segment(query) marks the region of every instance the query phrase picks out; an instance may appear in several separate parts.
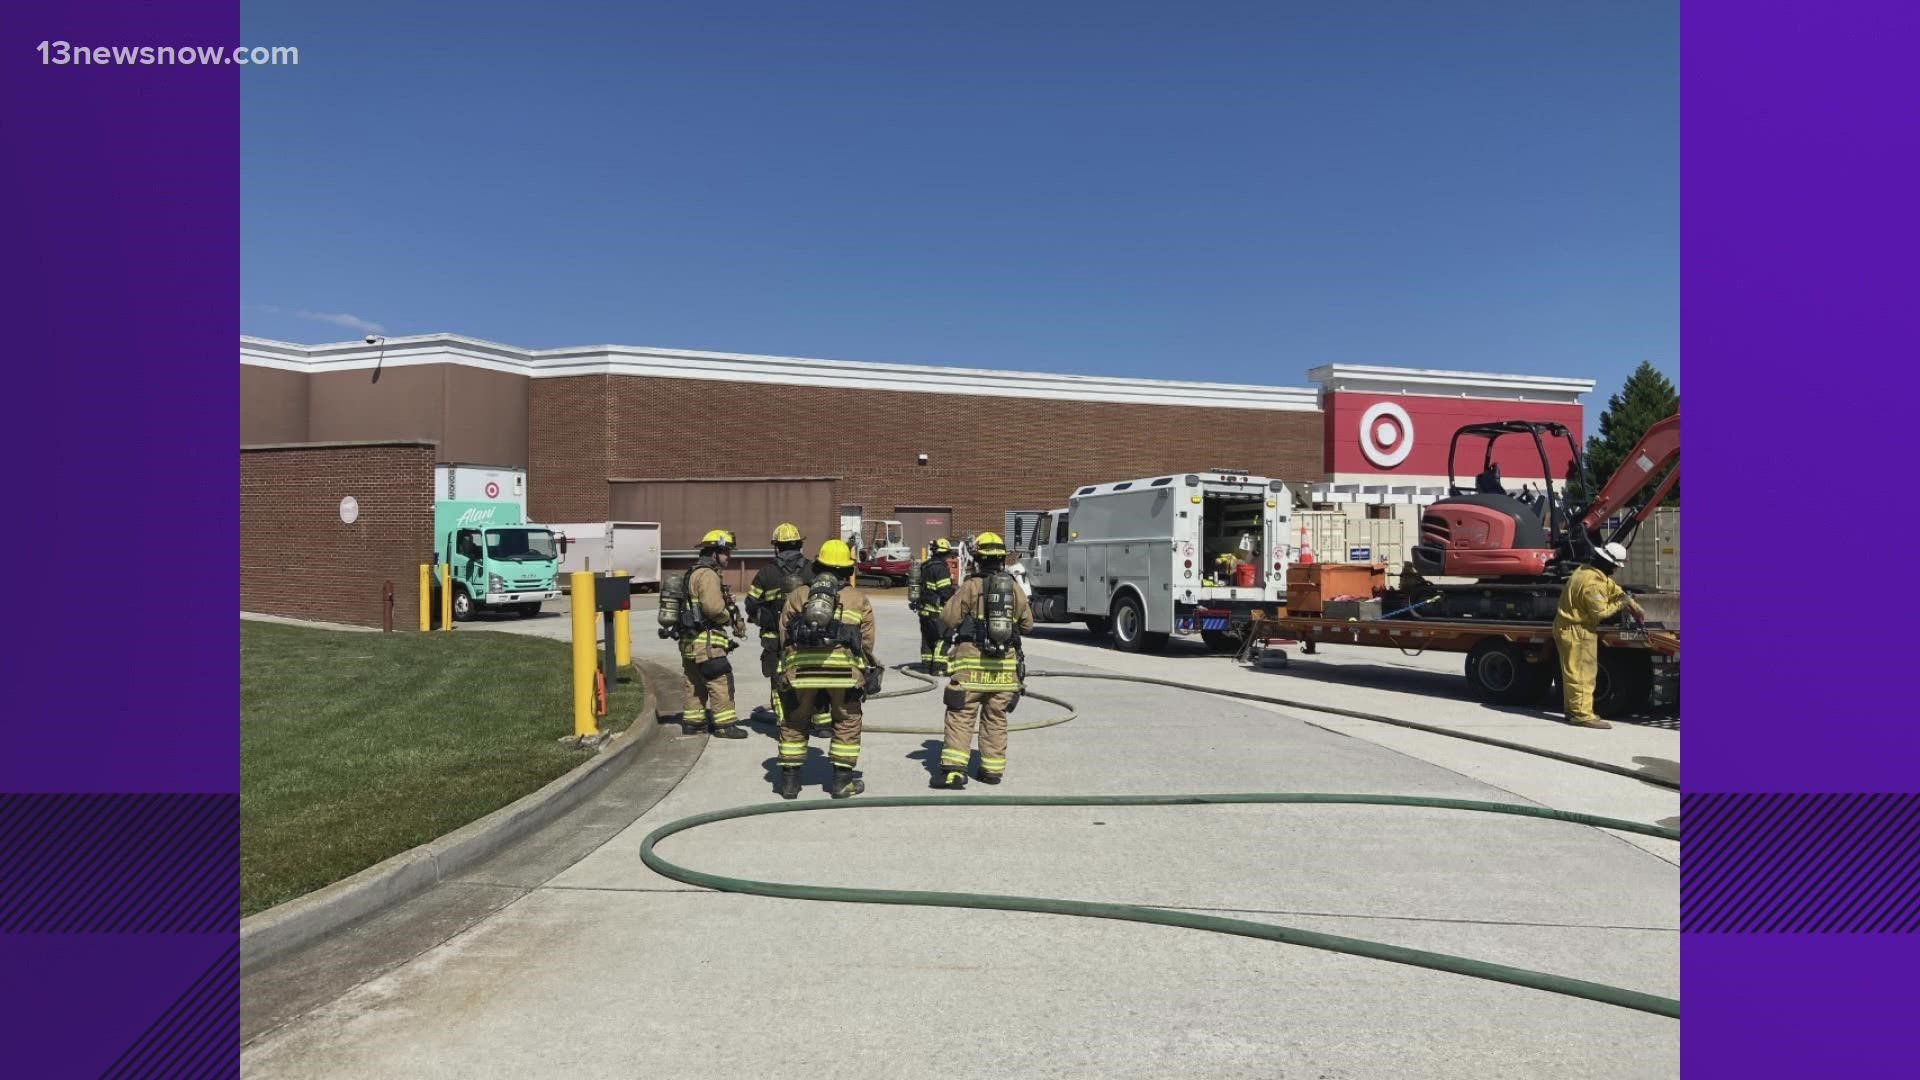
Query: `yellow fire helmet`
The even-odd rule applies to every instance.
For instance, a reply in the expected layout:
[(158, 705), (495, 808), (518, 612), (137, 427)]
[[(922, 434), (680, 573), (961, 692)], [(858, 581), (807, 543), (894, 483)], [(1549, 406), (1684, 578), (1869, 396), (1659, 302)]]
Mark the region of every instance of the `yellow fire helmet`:
[(952, 550), (952, 545), (949, 539), (942, 537), (934, 540), (931, 545), (932, 551), (936, 554), (943, 555), (950, 554)]
[(735, 545), (734, 535), (723, 529), (715, 529), (706, 533), (701, 540), (700, 548), (717, 547), (732, 549)]
[(816, 562), (823, 566), (836, 569), (851, 569), (856, 565), (851, 550), (845, 541), (834, 539), (823, 542), (816, 557)]
[(804, 538), (797, 526), (789, 522), (783, 522), (777, 526), (772, 535), (772, 542), (776, 544), (792, 542), (802, 542)]
[(1007, 550), (1004, 540), (998, 534), (991, 532), (982, 532), (975, 538), (975, 549), (978, 554), (984, 557), (1003, 557), (1007, 555)]

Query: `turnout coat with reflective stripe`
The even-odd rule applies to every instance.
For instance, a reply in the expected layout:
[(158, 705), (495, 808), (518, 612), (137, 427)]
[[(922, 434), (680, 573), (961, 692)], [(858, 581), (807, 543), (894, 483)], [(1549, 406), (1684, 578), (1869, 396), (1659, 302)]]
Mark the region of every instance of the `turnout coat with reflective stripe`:
[[(856, 627), (860, 648), (858, 652), (844, 644), (813, 648), (785, 645), (779, 670), (793, 689), (848, 689), (865, 686), (866, 658), (872, 655), (876, 639), (875, 617), (869, 600), (853, 586), (839, 590), (836, 616), (845, 627)], [(811, 593), (810, 588), (797, 589), (788, 596), (780, 618), (780, 641), (787, 642), (789, 628), (798, 619)]]
[[(1018, 675), (1019, 657), (1017, 648), (1003, 657), (986, 657), (975, 643), (964, 642), (954, 645), (949, 663), (949, 670), (953, 681), (965, 691), (987, 693), (1011, 693), (1021, 689)], [(941, 611), (942, 626), (949, 635), (959, 630), (970, 614), (977, 625), (984, 629), (984, 578), (976, 576), (963, 581)], [(1023, 635), (1030, 632), (1036, 623), (1024, 592), (1016, 588), (1012, 594), (1016, 630)]]

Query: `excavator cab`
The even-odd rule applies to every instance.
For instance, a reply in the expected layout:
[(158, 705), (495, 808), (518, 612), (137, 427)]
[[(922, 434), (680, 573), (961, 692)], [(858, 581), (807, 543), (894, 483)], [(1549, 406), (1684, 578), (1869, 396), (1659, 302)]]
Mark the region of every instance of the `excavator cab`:
[[(1431, 505), (1422, 515), (1419, 542), (1412, 550), (1410, 563), (1420, 578), (1469, 578), (1470, 584), (1432, 585), (1427, 592), (1442, 602), (1433, 612), (1451, 617), (1551, 620), (1560, 582), (1574, 567), (1592, 559), (1596, 543), (1625, 541), (1679, 481), (1679, 418), (1676, 414), (1650, 425), (1616, 472), (1597, 488), (1590, 482), (1575, 434), (1557, 422), (1515, 421), (1469, 425), (1456, 432), (1449, 450), (1449, 495)], [(1512, 436), (1530, 439), (1541, 463), (1541, 477), (1553, 477), (1547, 440), (1564, 439), (1570, 452), (1567, 471), (1558, 489), (1549, 478), (1537, 492), (1528, 483), (1517, 495), (1507, 492), (1494, 459), (1495, 443)], [(1466, 487), (1458, 483), (1456, 466), (1463, 439), (1485, 439), (1480, 471)], [(1624, 521), (1605, 537), (1601, 533), (1611, 515), (1624, 515)], [(1577, 504), (1569, 494), (1571, 484), (1581, 487)]]
[[(1523, 578), (1544, 576), (1558, 548), (1588, 546), (1575, 539), (1563, 492), (1556, 492), (1550, 480), (1543, 481), (1546, 490), (1535, 493), (1529, 485), (1517, 495), (1506, 490), (1495, 455), (1501, 440), (1519, 436), (1530, 440), (1541, 464), (1541, 476), (1553, 476), (1546, 440), (1563, 439), (1571, 455), (1570, 479), (1585, 474), (1577, 439), (1567, 427), (1559, 423), (1515, 420), (1463, 426), (1454, 433), (1449, 448), (1449, 496), (1433, 504), (1421, 518), (1421, 541), (1412, 552), (1412, 564), (1421, 575), (1432, 577)], [(1480, 469), (1468, 487), (1457, 482), (1463, 441), (1482, 440)]]

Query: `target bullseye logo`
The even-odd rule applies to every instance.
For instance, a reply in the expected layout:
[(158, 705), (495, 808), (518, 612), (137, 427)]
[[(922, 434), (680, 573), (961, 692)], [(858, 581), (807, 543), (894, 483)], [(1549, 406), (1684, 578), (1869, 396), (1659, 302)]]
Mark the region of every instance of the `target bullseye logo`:
[(1379, 402), (1367, 409), (1361, 417), (1359, 433), (1360, 446), (1367, 459), (1377, 467), (1385, 469), (1392, 468), (1403, 462), (1411, 452), (1414, 439), (1414, 428), (1409, 414), (1400, 406), (1391, 402)]
[(489, 481), (485, 486), (485, 493), (488, 498), (498, 498), (500, 493), (500, 488), (497, 482)]

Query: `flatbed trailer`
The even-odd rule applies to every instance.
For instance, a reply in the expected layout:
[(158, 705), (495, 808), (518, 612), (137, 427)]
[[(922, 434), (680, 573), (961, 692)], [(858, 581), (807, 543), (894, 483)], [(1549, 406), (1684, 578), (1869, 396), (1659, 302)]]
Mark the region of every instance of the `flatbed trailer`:
[[(1429, 651), (1465, 653), (1465, 675), (1476, 698), (1494, 704), (1537, 706), (1551, 701), (1558, 677), (1557, 653), (1550, 624), (1467, 619), (1387, 618), (1352, 620), (1312, 616), (1290, 616), (1283, 613), (1249, 622), (1238, 658), (1245, 660), (1271, 642), (1300, 642), (1309, 651), (1318, 643), (1395, 648), (1411, 655)], [(1616, 625), (1599, 629), (1599, 670), (1594, 707), (1601, 716), (1631, 716), (1678, 706), (1679, 634), (1654, 624), (1643, 627)]]

